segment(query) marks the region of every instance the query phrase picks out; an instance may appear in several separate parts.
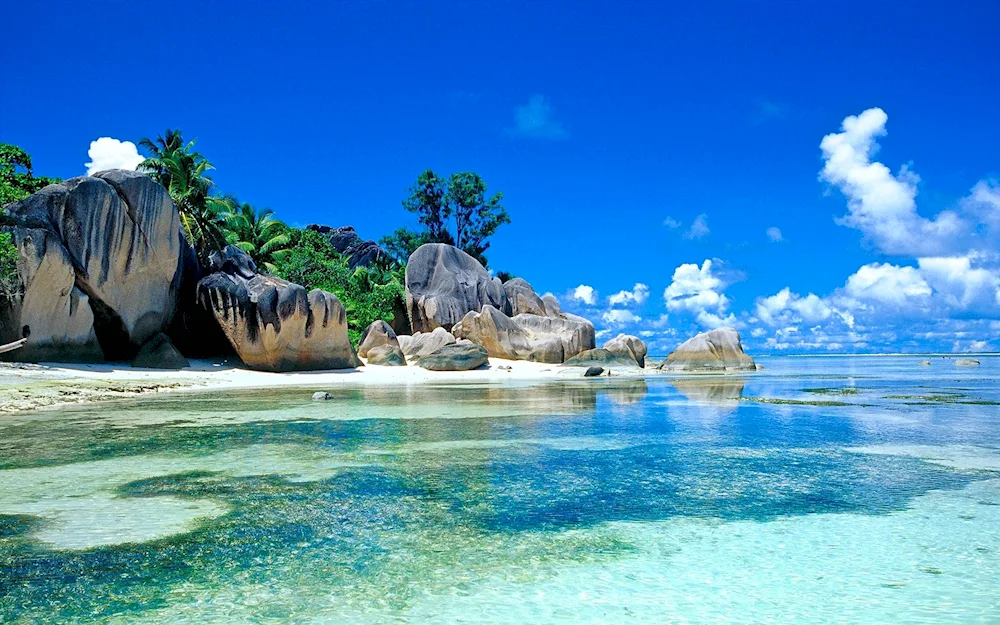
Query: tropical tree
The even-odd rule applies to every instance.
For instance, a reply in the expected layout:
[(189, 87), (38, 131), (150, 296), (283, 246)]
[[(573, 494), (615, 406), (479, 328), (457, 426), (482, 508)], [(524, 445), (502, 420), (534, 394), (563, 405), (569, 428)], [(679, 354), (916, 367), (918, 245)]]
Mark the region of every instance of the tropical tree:
[(463, 172), (452, 174), (447, 180), (428, 169), (419, 175), (415, 184), (408, 190), (410, 194), (403, 202), (403, 208), (416, 214), (423, 230), (418, 232), (402, 228), (380, 241), (398, 261), (405, 262), (404, 254), (408, 255), (421, 244), (426, 242), (447, 243), (460, 248), (478, 260), (485, 266), (487, 262), (485, 254), (490, 245), (488, 240), (500, 226), (510, 222), (510, 216), (501, 204), (503, 194), (499, 192), (487, 197), (487, 185), (476, 172)]
[(291, 235), (287, 226), (281, 221), (274, 217), (274, 212), (271, 208), (257, 209), (249, 203), (241, 203), (231, 196), (228, 200), (232, 207), (227, 216), (228, 242), (239, 247), (253, 259), (259, 268), (264, 268), (270, 273), (276, 273), (276, 262), (289, 253), (291, 242)]
[(142, 139), (139, 145), (149, 152), (150, 156), (140, 164), (139, 168), (167, 189), (180, 215), (181, 223), (189, 240), (195, 247), (203, 263), (212, 252), (223, 249), (227, 242), (226, 220), (231, 205), (225, 198), (212, 194), (214, 184), (207, 172), (215, 168), (204, 156), (194, 150), (194, 140), (184, 144), (180, 131), (169, 129), (154, 141), (147, 138)]
[(8, 143), (0, 143), (0, 207), (8, 203), (22, 199), (50, 184), (58, 183), (59, 179), (33, 175), (31, 158), (26, 151), (19, 147)]

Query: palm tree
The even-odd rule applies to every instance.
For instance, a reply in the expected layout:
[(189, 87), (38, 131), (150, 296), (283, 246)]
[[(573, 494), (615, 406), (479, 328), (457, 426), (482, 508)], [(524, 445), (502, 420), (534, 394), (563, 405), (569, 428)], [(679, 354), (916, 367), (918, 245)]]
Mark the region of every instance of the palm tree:
[(270, 273), (275, 273), (276, 268), (274, 263), (290, 251), (291, 237), (288, 227), (282, 222), (274, 217), (274, 210), (267, 208), (259, 210), (249, 203), (241, 203), (230, 195), (228, 199), (232, 208), (226, 219), (229, 232), (228, 242), (236, 245), (248, 254), (260, 268), (264, 268)]
[(201, 260), (205, 261), (211, 252), (223, 249), (226, 244), (226, 216), (230, 204), (225, 199), (211, 194), (214, 184), (207, 172), (214, 168), (203, 156), (194, 150), (194, 140), (184, 144), (180, 131), (168, 129), (164, 136), (158, 136), (155, 141), (145, 138), (138, 144), (152, 154), (140, 164), (139, 168), (166, 188), (179, 212), (182, 225), (189, 240), (194, 246)]

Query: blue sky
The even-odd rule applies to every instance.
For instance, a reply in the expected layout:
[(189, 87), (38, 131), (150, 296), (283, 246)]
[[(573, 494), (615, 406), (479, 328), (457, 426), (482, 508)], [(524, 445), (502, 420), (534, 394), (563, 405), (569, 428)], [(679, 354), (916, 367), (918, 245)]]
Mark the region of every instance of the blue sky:
[[(444, 173), (474, 169), (503, 194), (513, 221), (496, 235), (489, 255), (492, 266), (518, 274), (594, 320), (603, 334), (642, 333), (658, 352), (699, 330), (723, 323), (737, 325), (749, 350), (757, 352), (971, 350), (1000, 348), (1000, 190), (999, 4), (995, 3), (775, 3), (391, 2), (308, 3), (15, 3), (6, 9), (5, 65), (0, 102), (0, 140), (20, 145), (32, 153), (37, 173), (65, 177), (86, 173), (90, 143), (101, 137), (134, 142), (170, 127), (181, 128), (215, 164), (218, 187), (255, 204), (272, 207), (290, 224), (352, 225), (372, 239), (414, 220), (399, 206), (406, 188), (425, 167)], [(127, 164), (121, 145), (105, 141), (96, 156)]]

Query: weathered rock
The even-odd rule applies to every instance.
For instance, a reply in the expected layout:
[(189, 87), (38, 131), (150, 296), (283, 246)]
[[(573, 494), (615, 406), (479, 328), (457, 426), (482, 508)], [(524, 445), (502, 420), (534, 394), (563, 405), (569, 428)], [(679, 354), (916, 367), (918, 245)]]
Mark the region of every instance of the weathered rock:
[(397, 336), (398, 343), (401, 349), (407, 358), (417, 357), (427, 355), (446, 345), (455, 343), (456, 339), (452, 334), (442, 328), (437, 328), (431, 332), (417, 333), (413, 335), (401, 335)]
[(563, 366), (590, 367), (598, 366), (606, 368), (612, 367), (637, 368), (637, 363), (631, 355), (619, 352), (615, 353), (602, 348), (597, 348), (584, 351), (565, 361)]
[(739, 334), (734, 328), (725, 327), (702, 333), (684, 342), (662, 362), (659, 369), (670, 370), (755, 370), (756, 366), (752, 358), (744, 353)]
[(507, 315), (511, 310), (502, 284), (499, 279), (492, 277), (473, 257), (453, 246), (433, 243), (423, 245), (410, 256), (405, 274), (407, 310), (413, 332), (428, 332), (439, 327), (449, 330), (470, 311), (478, 312), (486, 305), (491, 305)]
[(510, 304), (511, 311), (509, 315), (514, 316), (521, 314), (532, 314), (544, 316), (547, 314), (544, 302), (535, 292), (529, 283), (521, 278), (514, 278), (502, 284), (504, 291)]
[(10, 357), (25, 360), (57, 359), (82, 361), (131, 360), (146, 341), (166, 329), (174, 316), (177, 290), (180, 286), (182, 241), (179, 216), (165, 189), (141, 173), (112, 170), (51, 185), (23, 200), (7, 206), (6, 211), (18, 225), (10, 228), (20, 256), (19, 275), (24, 293), (11, 304), (0, 332), (0, 340), (27, 336), (28, 344)]
[(976, 367), (980, 365), (980, 361), (973, 359), (956, 359), (955, 362), (955, 366), (972, 367)]
[(385, 344), (371, 348), (367, 353), (367, 364), (371, 365), (392, 366), (406, 366), (407, 364), (404, 354), (398, 345)]
[(360, 365), (348, 338), (345, 309), (334, 294), (317, 289), (308, 292), (302, 287), (274, 277), (253, 273), (253, 262), (241, 257), (240, 249), (230, 245), (225, 254), (213, 259), (212, 266), (222, 268), (199, 281), (198, 300), (201, 306), (211, 311), (240, 358), (250, 368), (268, 371), (318, 370), (351, 368)]
[(396, 334), (386, 321), (378, 320), (371, 323), (365, 330), (361, 338), (358, 350), (358, 355), (363, 358), (367, 357), (370, 350), (376, 347), (388, 345), (399, 348), (399, 343)]
[(484, 347), (491, 357), (551, 363), (559, 363), (585, 349), (592, 348), (594, 344), (594, 332), (592, 324), (581, 318), (571, 318), (565, 315), (556, 318), (531, 314), (523, 314), (510, 318), (492, 306), (487, 304), (480, 312), (470, 312), (452, 329), (455, 337), (468, 339)]
[(592, 366), (588, 367), (584, 373), (584, 377), (596, 377), (601, 375), (605, 372), (603, 368), (599, 366)]
[(368, 266), (378, 262), (383, 262), (389, 259), (388, 253), (371, 240), (365, 241), (358, 235), (352, 226), (347, 226), (336, 228), (323, 225), (312, 224), (307, 226), (307, 230), (312, 230), (324, 235), (334, 248), (340, 253), (347, 257), (348, 266), (353, 269), (360, 266)]
[(647, 353), (647, 346), (642, 340), (633, 335), (621, 334), (603, 344), (603, 348), (614, 353), (621, 353), (630, 356), (638, 365), (641, 369), (645, 367), (645, 357)]
[(159, 333), (144, 344), (140, 349), (132, 363), (135, 367), (156, 369), (179, 370), (190, 366), (189, 362), (177, 349), (165, 334)]
[(546, 294), (541, 297), (546, 316), (553, 317), (559, 317), (563, 315), (561, 308), (556, 297), (551, 294)]
[(485, 349), (467, 340), (460, 340), (454, 343), (446, 345), (428, 355), (419, 357), (416, 363), (423, 368), (436, 371), (464, 371), (477, 369), (488, 363), (488, 355)]
[(930, 366), (931, 364), (932, 363), (928, 360), (922, 360), (917, 363), (920, 366)]
[(325, 392), (314, 392), (312, 396), (312, 400), (317, 401), (324, 401), (331, 400), (335, 397), (331, 393)]

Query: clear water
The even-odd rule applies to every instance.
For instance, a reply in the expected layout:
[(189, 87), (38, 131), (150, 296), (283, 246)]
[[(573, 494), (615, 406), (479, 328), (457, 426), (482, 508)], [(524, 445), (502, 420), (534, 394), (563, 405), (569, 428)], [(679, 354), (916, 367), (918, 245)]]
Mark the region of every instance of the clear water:
[(0, 623), (790, 623), (1000, 623), (1000, 361), (985, 357), (978, 369), (963, 369), (938, 358), (930, 368), (902, 358), (763, 358), (763, 373), (717, 378), (579, 381), (554, 384), (334, 390), (335, 401), (311, 402), (312, 389), (175, 395), (0, 418)]

